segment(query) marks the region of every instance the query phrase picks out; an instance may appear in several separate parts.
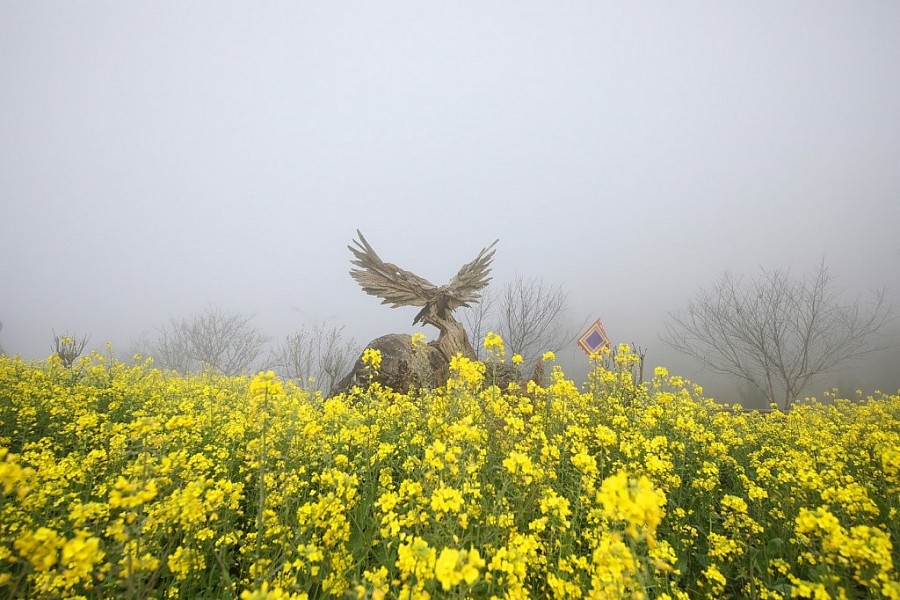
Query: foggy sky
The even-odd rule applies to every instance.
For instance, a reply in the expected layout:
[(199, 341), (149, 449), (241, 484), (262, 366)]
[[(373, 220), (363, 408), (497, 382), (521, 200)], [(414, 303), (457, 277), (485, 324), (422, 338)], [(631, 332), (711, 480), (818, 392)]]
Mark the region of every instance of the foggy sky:
[[(658, 339), (668, 312), (684, 307), (697, 289), (709, 285), (724, 269), (751, 274), (761, 267), (789, 267), (798, 275), (813, 269), (824, 256), (840, 287), (855, 295), (886, 285), (892, 302), (900, 305), (900, 4), (894, 1), (625, 3), (585, 2), (44, 2), (6, 0), (0, 6), (0, 342), (7, 351), (35, 359), (48, 355), (52, 329), (90, 334), (92, 348), (109, 341), (120, 347), (171, 318), (186, 316), (213, 302), (227, 310), (253, 312), (258, 327), (276, 339), (319, 321), (341, 326), (361, 344), (386, 332), (410, 331), (415, 309), (389, 309), (362, 292), (349, 276), (349, 243), (359, 227), (382, 257), (440, 284), (499, 236), (493, 274), (497, 287), (521, 274), (569, 289), (572, 322), (602, 317), (611, 338), (648, 347), (648, 358), (703, 383), (712, 376), (666, 349)], [(900, 360), (896, 349), (870, 359), (871, 372), (847, 369), (839, 376), (862, 388), (900, 388)]]

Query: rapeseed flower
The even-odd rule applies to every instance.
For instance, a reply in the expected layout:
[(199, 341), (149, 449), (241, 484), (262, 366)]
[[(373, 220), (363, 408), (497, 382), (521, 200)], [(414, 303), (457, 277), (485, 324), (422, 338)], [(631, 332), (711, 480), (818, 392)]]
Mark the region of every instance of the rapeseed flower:
[(34, 531), (26, 531), (16, 539), (13, 545), (32, 565), (38, 572), (48, 571), (56, 566), (59, 560), (59, 552), (65, 544), (65, 539), (52, 529), (45, 527), (41, 527)]
[(462, 356), (458, 354), (450, 360), (450, 370), (455, 376), (448, 381), (448, 388), (453, 389), (457, 387), (457, 382), (466, 388), (473, 389), (480, 385), (484, 380), (485, 368), (484, 364)]
[(429, 579), (433, 574), (436, 561), (436, 550), (429, 546), (428, 542), (419, 537), (413, 537), (409, 542), (401, 544), (398, 549), (398, 557), (396, 565), (400, 571), (401, 578), (405, 580), (412, 578), (420, 581)]
[(100, 550), (101, 539), (89, 535), (86, 531), (77, 531), (75, 537), (66, 541), (62, 548), (61, 555), (61, 565), (64, 570), (62, 575), (66, 581), (66, 588), (71, 589), (76, 583), (90, 581), (96, 565), (103, 560), (105, 553)]
[[(92, 355), (65, 369), (57, 358), (38, 364), (0, 356), (0, 596), (101, 598), (112, 593), (131, 595), (280, 597), (331, 596), (374, 598), (476, 597), (723, 597), (842, 596), (896, 597), (900, 475), (900, 394), (801, 402), (792, 411), (767, 414), (723, 408), (704, 396), (698, 386), (661, 368), (645, 383), (633, 376), (633, 352), (620, 347), (617, 361), (595, 362), (587, 384), (579, 389), (555, 364), (548, 384), (500, 390), (486, 382), (484, 364), (456, 356), (448, 386), (402, 394), (378, 385), (326, 400), (264, 371), (252, 377), (179, 376), (156, 369), (150, 361), (127, 365)], [(499, 353), (499, 336), (488, 344)]]
[(500, 362), (504, 361), (506, 352), (503, 340), (499, 335), (491, 331), (486, 336), (484, 340), (484, 347), (490, 354), (493, 359)]
[(652, 482), (645, 476), (634, 478), (622, 471), (607, 478), (602, 482), (600, 490), (597, 494), (597, 499), (603, 508), (603, 514), (611, 521), (624, 523), (625, 530), (632, 539), (642, 538), (651, 543), (664, 514), (663, 507), (666, 502), (665, 496), (653, 486)]
[(175, 576), (176, 580), (183, 580), (189, 576), (192, 571), (199, 571), (205, 568), (205, 559), (197, 550), (179, 545), (172, 554), (170, 554), (167, 560), (167, 565), (170, 570)]
[(485, 567), (485, 562), (481, 557), (477, 549), (472, 549), (468, 551), (461, 551), (450, 548), (443, 548), (435, 563), (435, 579), (440, 583), (443, 590), (447, 591), (464, 581), (471, 586), (478, 580), (481, 568)]
[(521, 452), (513, 451), (502, 462), (503, 467), (511, 474), (519, 476), (524, 484), (531, 484), (537, 472), (529, 456)]
[(363, 353), (362, 358), (363, 363), (374, 372), (378, 372), (380, 368), (382, 360), (382, 354), (378, 349), (366, 348)]
[(431, 497), (430, 504), (431, 509), (438, 515), (445, 513), (455, 513), (460, 512), (464, 504), (462, 494), (457, 490), (452, 487), (441, 486), (434, 491)]

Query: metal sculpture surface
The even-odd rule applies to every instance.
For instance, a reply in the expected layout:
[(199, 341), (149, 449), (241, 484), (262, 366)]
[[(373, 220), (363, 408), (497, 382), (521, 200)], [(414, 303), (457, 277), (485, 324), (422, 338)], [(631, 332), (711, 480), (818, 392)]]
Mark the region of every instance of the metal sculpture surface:
[(439, 329), (440, 335), (435, 345), (448, 362), (457, 352), (475, 360), (475, 354), (462, 324), (454, 318), (452, 313), (456, 308), (467, 307), (481, 298), (480, 291), (488, 285), (490, 266), (498, 240), (480, 251), (474, 260), (464, 265), (447, 285), (437, 286), (422, 278), (391, 263), (385, 263), (372, 248), (359, 230), (357, 230), (358, 240), (354, 240), (355, 246), (348, 246), (355, 258), (350, 262), (356, 267), (349, 272), (366, 293), (381, 298), (383, 304), (389, 304), (394, 308), (402, 306), (423, 307), (415, 317), (413, 324), (429, 324)]

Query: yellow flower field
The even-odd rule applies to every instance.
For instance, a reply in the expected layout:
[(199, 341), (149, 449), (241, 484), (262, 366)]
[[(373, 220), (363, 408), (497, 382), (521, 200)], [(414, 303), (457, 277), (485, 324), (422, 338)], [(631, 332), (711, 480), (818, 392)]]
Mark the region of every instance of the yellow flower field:
[[(635, 383), (632, 354), (623, 346), (609, 369), (598, 359), (588, 381), (580, 389), (555, 366), (548, 386), (531, 385), (502, 390), (493, 385), (493, 366), (456, 358), (446, 387), (400, 395), (376, 386), (327, 400), (263, 373), (249, 379), (208, 374), (184, 377), (154, 369), (150, 361), (127, 365), (95, 354), (65, 368), (56, 358), (37, 364), (0, 356), (0, 597), (361, 598), (696, 598), (900, 598), (897, 548), (900, 517), (900, 395), (801, 402), (793, 411), (764, 414), (725, 408), (703, 397), (700, 388), (659, 368), (650, 383)], [(501, 339), (487, 340), (494, 362), (506, 358)], [(380, 357), (369, 355), (367, 364), (376, 369)]]

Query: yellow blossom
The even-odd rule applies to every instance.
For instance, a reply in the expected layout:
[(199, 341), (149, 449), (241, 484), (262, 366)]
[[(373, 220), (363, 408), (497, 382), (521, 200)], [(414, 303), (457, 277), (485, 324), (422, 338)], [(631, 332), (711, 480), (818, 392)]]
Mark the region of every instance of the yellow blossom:
[(490, 353), (493, 358), (501, 362), (505, 359), (505, 347), (502, 338), (497, 334), (491, 331), (486, 336), (484, 342), (484, 346)]
[(382, 354), (378, 349), (366, 348), (363, 353), (362, 358), (363, 363), (374, 372), (378, 372), (382, 362)]
[(456, 381), (462, 382), (463, 386), (472, 388), (476, 387), (482, 383), (484, 379), (485, 367), (483, 363), (471, 360), (458, 354), (450, 360), (450, 367), (451, 373), (455, 373), (457, 377), (454, 381), (453, 377), (448, 383), (448, 387), (453, 387), (453, 382)]
[[(35, 363), (0, 355), (0, 596), (92, 598), (115, 592), (154, 597), (303, 598), (309, 589), (319, 597), (396, 598), (687, 598), (689, 594), (707, 597), (900, 597), (894, 522), (900, 522), (900, 435), (894, 426), (900, 413), (900, 394), (804, 400), (787, 413), (729, 409), (734, 398), (706, 399), (697, 385), (657, 368), (651, 382), (636, 381), (632, 351), (619, 348), (619, 361), (594, 361), (584, 386), (569, 380), (559, 365), (553, 366), (549, 384), (485, 388), (483, 363), (455, 356), (447, 384), (400, 393), (381, 386), (328, 398), (267, 372), (231, 378), (210, 372), (182, 375), (157, 369), (151, 362), (122, 364), (108, 356), (87, 355), (72, 369), (55, 359)], [(488, 344), (498, 353), (499, 337)]]
[(45, 527), (41, 527), (34, 531), (26, 531), (14, 542), (14, 546), (34, 567), (38, 571), (47, 571), (56, 566), (59, 559), (59, 551), (65, 544), (65, 540), (54, 530)]
[(460, 511), (463, 505), (463, 499), (461, 494), (458, 490), (451, 488), (442, 486), (435, 490), (431, 497), (430, 506), (437, 513), (444, 513), (446, 512), (455, 513)]
[(479, 574), (479, 569), (484, 567), (485, 563), (477, 549), (472, 549), (467, 552), (449, 548), (443, 548), (435, 563), (435, 578), (441, 585), (443, 590), (447, 591), (464, 581), (470, 586), (478, 580)]
[(284, 393), (283, 385), (276, 377), (274, 371), (270, 370), (265, 372), (260, 372), (250, 381), (250, 393), (254, 396), (272, 396)]
[(601, 485), (601, 489), (597, 494), (597, 500), (602, 504), (604, 513), (610, 520), (624, 522), (626, 531), (634, 540), (643, 537), (651, 542), (664, 513), (665, 496), (655, 488), (647, 477), (632, 478), (622, 471), (605, 479)]
[(203, 555), (196, 550), (191, 548), (186, 548), (182, 546), (178, 546), (172, 554), (167, 558), (167, 565), (175, 576), (177, 580), (184, 580), (193, 571), (201, 571), (205, 566), (205, 561)]
[(436, 551), (423, 539), (419, 537), (414, 537), (409, 543), (401, 544), (398, 549), (398, 554), (397, 567), (400, 569), (401, 575), (404, 579), (411, 577), (419, 579), (426, 579), (432, 576), (436, 560)]
[(249, 590), (244, 590), (240, 596), (240, 600), (299, 600), (304, 599), (308, 596), (305, 593), (301, 595), (294, 595), (290, 594), (277, 585), (270, 587), (268, 581), (264, 581), (259, 589), (253, 591)]

